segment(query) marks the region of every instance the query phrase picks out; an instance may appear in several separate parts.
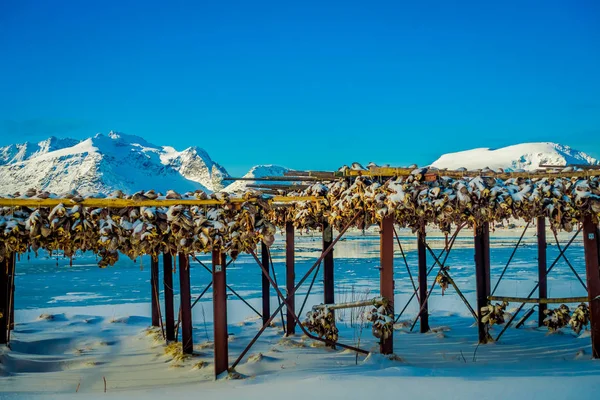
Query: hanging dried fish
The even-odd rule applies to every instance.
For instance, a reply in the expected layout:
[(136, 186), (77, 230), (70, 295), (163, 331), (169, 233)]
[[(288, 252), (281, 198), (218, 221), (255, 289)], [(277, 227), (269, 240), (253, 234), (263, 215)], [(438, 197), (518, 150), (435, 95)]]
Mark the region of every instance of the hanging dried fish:
[(566, 305), (562, 304), (561, 306), (555, 309), (547, 309), (543, 311), (546, 316), (543, 322), (550, 332), (554, 332), (561, 328), (566, 327), (570, 320), (570, 310)]
[(505, 300), (502, 304), (497, 303), (493, 306), (491, 303), (484, 307), (482, 307), (480, 311), (482, 316), (482, 323), (488, 326), (500, 325), (505, 323), (505, 319), (504, 314), (508, 304)]
[(581, 333), (582, 328), (588, 325), (590, 321), (590, 312), (587, 303), (581, 303), (573, 312), (570, 319), (568, 323), (571, 327), (573, 331), (577, 334)]

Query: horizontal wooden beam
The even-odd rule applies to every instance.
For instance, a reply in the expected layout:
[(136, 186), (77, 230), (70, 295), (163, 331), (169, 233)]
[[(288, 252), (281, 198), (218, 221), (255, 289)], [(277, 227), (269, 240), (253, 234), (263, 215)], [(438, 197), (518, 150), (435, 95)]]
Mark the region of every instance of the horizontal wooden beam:
[[(498, 173), (491, 171), (483, 172), (479, 170), (463, 171), (431, 169), (425, 169), (425, 175), (450, 177), (453, 178), (484, 176), (494, 177), (502, 179), (517, 178), (541, 178), (556, 177), (579, 178), (583, 178), (591, 176), (600, 176), (600, 170), (592, 169), (581, 171), (562, 172), (558, 170), (554, 171), (509, 172)], [(385, 177), (404, 176), (410, 175), (415, 168), (381, 167), (372, 167), (368, 170), (348, 170), (343, 173), (338, 173), (339, 176), (353, 177), (360, 176)]]
[(260, 189), (284, 190), (303, 190), (311, 186), (307, 185), (287, 184), (262, 184), (258, 183), (256, 184), (249, 184), (248, 183), (247, 188)]
[(289, 177), (287, 176), (309, 177), (331, 179), (335, 178), (337, 176), (335, 172), (331, 171), (288, 171), (284, 173), (284, 176)]
[(493, 296), (488, 296), (488, 300), (493, 301), (502, 301), (520, 303), (559, 304), (557, 303), (575, 303), (588, 302), (588, 296), (580, 297), (551, 298), (527, 298), (515, 297)]
[[(202, 205), (221, 205), (229, 203), (243, 203), (249, 201), (256, 201), (256, 199), (246, 199), (234, 197), (226, 201), (211, 199), (202, 200), (198, 199), (166, 199), (142, 200), (111, 198), (87, 198), (80, 202), (76, 202), (71, 199), (63, 198), (50, 198), (46, 199), (30, 198), (0, 198), (0, 206), (15, 207), (53, 207), (62, 204), (68, 207), (78, 205), (85, 207), (119, 208), (128, 207), (167, 207), (177, 205), (199, 206)], [(299, 201), (323, 201), (324, 198), (313, 196), (275, 196), (263, 200), (273, 203), (287, 203)]]
[(243, 177), (239, 178), (233, 177), (225, 179), (231, 181), (285, 181), (283, 182), (292, 181), (316, 181), (321, 180), (317, 177), (307, 176), (274, 176), (270, 177)]
[(382, 297), (377, 297), (375, 298), (362, 300), (358, 301), (342, 303), (328, 304), (321, 304), (313, 306), (313, 310), (324, 309), (326, 308), (330, 310), (335, 310), (342, 309), (363, 307), (372, 306), (379, 306), (383, 304), (386, 300)]

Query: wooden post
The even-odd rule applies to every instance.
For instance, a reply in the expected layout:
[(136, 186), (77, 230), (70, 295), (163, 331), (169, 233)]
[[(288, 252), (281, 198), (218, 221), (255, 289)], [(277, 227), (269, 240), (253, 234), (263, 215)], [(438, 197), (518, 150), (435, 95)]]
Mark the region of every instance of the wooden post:
[(10, 296), (8, 290), (9, 287), (8, 280), (10, 260), (11, 256), (6, 256), (0, 263), (0, 344), (8, 344), (8, 332), (10, 316), (8, 301)]
[(188, 354), (193, 354), (192, 322), (191, 299), (190, 277), (189, 262), (188, 255), (183, 253), (179, 253), (179, 267), (180, 289), (181, 324), (182, 330), (182, 341), (183, 353)]
[[(261, 268), (262, 286), (262, 317), (263, 325), (267, 323), (271, 314), (270, 309), (270, 285), (269, 281), (268, 276), (263, 273)], [(269, 249), (265, 243), (261, 241), (261, 262), (263, 267), (267, 274), (269, 273), (270, 267)]]
[[(381, 221), (380, 240), (380, 295), (388, 300), (393, 310), (394, 298), (394, 284), (393, 269), (394, 247), (394, 217), (388, 216)], [(383, 354), (392, 354), (394, 350), (393, 347), (393, 329), (389, 338), (380, 340), (380, 352)]]
[[(323, 261), (324, 297), (324, 304), (331, 304), (335, 303), (334, 294), (334, 261), (333, 248), (325, 257)], [(323, 237), (323, 251), (325, 251), (331, 244), (333, 240), (333, 230), (327, 221), (324, 221), (322, 225)]]
[(420, 320), (420, 333), (427, 333), (430, 329), (428, 319), (428, 308), (427, 293), (428, 289), (427, 282), (427, 264), (426, 241), (425, 227), (423, 226), (418, 232), (418, 268), (419, 300), (421, 312), (419, 316)]
[(160, 326), (159, 317), (159, 303), (158, 282), (159, 278), (158, 277), (159, 271), (158, 262), (158, 258), (151, 257), (151, 281), (151, 308), (152, 326), (156, 327)]
[(488, 302), (487, 298), (490, 293), (490, 271), (489, 267), (490, 263), (489, 256), (489, 226), (487, 222), (482, 225), (477, 227), (475, 231), (474, 243), (475, 251), (475, 265), (476, 279), (477, 301), (478, 328), (479, 338), (479, 343), (484, 344), (488, 342), (488, 333), (485, 325), (482, 321), (482, 317), (481, 308), (487, 306)]
[(294, 289), (295, 285), (295, 274), (294, 255), (295, 251), (294, 236), (294, 227), (291, 221), (288, 221), (285, 228), (286, 232), (286, 286), (288, 301), (286, 320), (286, 332), (287, 336), (295, 334), (295, 320), (293, 316), (295, 312), (295, 293)]
[[(541, 300), (547, 298), (547, 277), (546, 273), (547, 267), (547, 256), (546, 252), (547, 246), (545, 217), (539, 217), (537, 220), (537, 232), (538, 254), (538, 279), (539, 285), (538, 292), (538, 296)], [(541, 327), (545, 318), (544, 312), (547, 308), (547, 304), (539, 303), (538, 306), (538, 325)]]
[(213, 309), (214, 331), (214, 355), (215, 377), (228, 370), (229, 363), (228, 356), (228, 340), (227, 317), (226, 268), (226, 255), (218, 250), (213, 250), (212, 255), (213, 291)]
[(590, 326), (592, 346), (592, 357), (597, 359), (600, 358), (600, 254), (600, 232), (597, 225), (593, 221), (591, 216), (585, 215), (583, 223), (583, 234), (586, 269), (586, 273), (590, 314)]
[(173, 290), (173, 263), (171, 253), (163, 253), (163, 275), (164, 293), (165, 315), (165, 333), (167, 341), (176, 341), (175, 332), (174, 303)]

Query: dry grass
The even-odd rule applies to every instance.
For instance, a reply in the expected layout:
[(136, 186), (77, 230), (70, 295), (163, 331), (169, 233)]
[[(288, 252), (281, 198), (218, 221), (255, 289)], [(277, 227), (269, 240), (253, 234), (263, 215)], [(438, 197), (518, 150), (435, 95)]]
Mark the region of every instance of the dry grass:
[(195, 363), (192, 368), (193, 370), (197, 370), (202, 369), (208, 366), (208, 362), (204, 361), (198, 361), (200, 362)]
[(253, 363), (255, 363), (261, 361), (264, 357), (262, 353), (252, 354), (248, 359), (248, 362)]
[(280, 345), (285, 347), (294, 348), (306, 348), (305, 344), (295, 341), (289, 338), (283, 338), (277, 343)]
[(183, 353), (183, 349), (182, 344), (178, 342), (168, 344), (165, 348), (165, 354), (170, 357), (171, 357), (173, 362), (177, 363), (178, 362), (182, 362), (191, 358), (191, 355)]

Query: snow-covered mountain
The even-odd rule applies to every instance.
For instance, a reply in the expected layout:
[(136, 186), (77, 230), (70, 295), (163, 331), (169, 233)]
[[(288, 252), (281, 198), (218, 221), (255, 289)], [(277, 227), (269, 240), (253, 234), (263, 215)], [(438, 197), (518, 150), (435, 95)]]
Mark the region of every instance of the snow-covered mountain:
[(82, 193), (109, 193), (116, 190), (131, 193), (140, 190), (154, 189), (163, 193), (170, 189), (182, 192), (192, 190), (219, 191), (228, 183), (225, 179), (230, 176), (224, 168), (212, 160), (204, 150), (197, 147), (191, 147), (182, 151), (166, 146), (156, 146), (137, 136), (127, 135), (111, 131), (108, 135), (99, 134), (82, 141), (52, 138), (35, 144), (26, 143), (0, 148), (0, 194), (10, 194), (30, 188), (42, 189), (59, 194), (75, 189)]
[[(251, 168), (249, 172), (244, 175), (243, 178), (259, 178), (267, 176), (283, 176), (289, 169), (280, 166), (274, 165), (258, 165)], [(236, 181), (225, 187), (224, 191), (231, 193), (243, 191), (247, 188), (249, 184), (254, 184), (258, 181)], [(288, 184), (291, 182), (272, 182), (275, 184)]]
[(73, 139), (60, 139), (55, 137), (51, 137), (38, 143), (33, 143), (27, 142), (20, 144), (14, 144), (0, 148), (0, 165), (3, 165), (20, 162), (57, 150), (76, 145), (80, 141)]
[(492, 169), (502, 168), (506, 170), (533, 170), (538, 169), (541, 164), (562, 166), (570, 164), (582, 164), (599, 165), (600, 161), (582, 152), (560, 144), (548, 142), (540, 142), (536, 143), (526, 143), (509, 146), (497, 149), (481, 148), (445, 154), (430, 165), (437, 168), (456, 169), (462, 167), (469, 169), (476, 169), (488, 167)]

